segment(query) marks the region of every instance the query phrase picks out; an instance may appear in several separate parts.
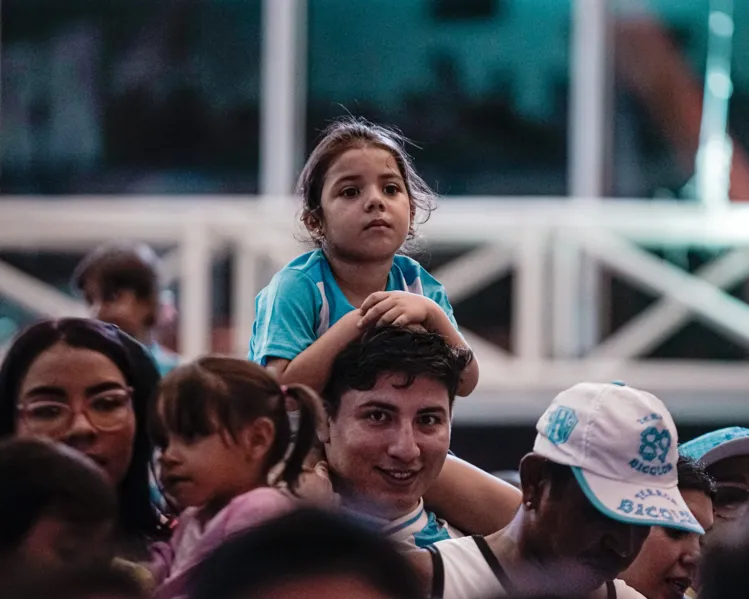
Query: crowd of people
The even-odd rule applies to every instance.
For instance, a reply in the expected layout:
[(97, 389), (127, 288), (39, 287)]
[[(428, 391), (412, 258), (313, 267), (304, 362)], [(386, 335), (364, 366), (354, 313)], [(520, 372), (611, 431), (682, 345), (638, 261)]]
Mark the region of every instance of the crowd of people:
[(444, 287), (403, 251), (434, 204), (434, 196), (417, 174), (397, 133), (361, 120), (349, 119), (332, 124), (308, 159), (299, 180), (303, 222), (317, 248), (291, 261), (258, 296), (248, 359), (210, 355), (184, 363), (156, 342), (160, 294), (157, 256), (146, 246), (122, 243), (95, 249), (74, 272), (73, 283), (91, 309), (92, 317), (39, 321), (13, 341), (0, 367), (0, 596), (22, 599), (182, 599), (305, 598), (480, 599), (506, 596), (629, 599), (744, 597), (749, 590), (744, 564), (749, 557), (749, 428), (722, 429), (680, 445), (675, 424), (665, 405), (653, 394), (618, 383), (582, 382), (556, 396), (538, 421), (536, 442), (519, 465), (517, 486), (482, 471), (450, 453), (451, 416), (455, 399), (472, 393), (479, 379), (479, 366), (457, 325)]

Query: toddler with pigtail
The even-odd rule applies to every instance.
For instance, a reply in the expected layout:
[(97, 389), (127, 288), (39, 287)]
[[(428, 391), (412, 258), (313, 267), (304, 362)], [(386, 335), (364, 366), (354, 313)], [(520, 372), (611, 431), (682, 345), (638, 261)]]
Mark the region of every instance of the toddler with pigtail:
[[(299, 484), (306, 459), (319, 439), (325, 441), (325, 421), (320, 397), (304, 385), (281, 386), (273, 375), (260, 366), (247, 361), (224, 357), (205, 357), (176, 369), (162, 381), (157, 398), (152, 437), (160, 450), (161, 481), (167, 495), (183, 510), (170, 542), (154, 544), (151, 569), (157, 583), (155, 599), (175, 599), (185, 596), (187, 581), (195, 566), (228, 537), (293, 509), (299, 494)], [(312, 476), (315, 500), (323, 503), (333, 496), (326, 477)], [(299, 419), (294, 442), (285, 403), (291, 400), (298, 406)]]

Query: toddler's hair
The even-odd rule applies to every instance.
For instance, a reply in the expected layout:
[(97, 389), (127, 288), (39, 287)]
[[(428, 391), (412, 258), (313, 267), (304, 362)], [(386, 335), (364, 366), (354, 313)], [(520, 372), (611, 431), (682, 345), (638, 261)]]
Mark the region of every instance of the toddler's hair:
[(297, 401), (300, 413), (299, 426), (293, 448), (286, 459), (281, 478), (293, 490), (303, 466), (303, 462), (317, 438), (317, 424), (321, 422), (323, 413), (322, 402), (316, 393), (304, 385), (281, 386), (273, 374), (249, 360), (208, 356), (177, 368), (162, 380), (152, 426), (152, 437), (156, 445), (165, 447), (167, 431), (187, 440), (195, 440), (224, 430), (235, 441), (241, 429), (261, 417), (268, 417), (275, 425), (275, 438), (264, 465), (266, 474), (283, 459), (293, 439), (285, 401), (288, 396)]
[(413, 240), (416, 236), (415, 224), (422, 224), (428, 219), (436, 203), (436, 195), (422, 178), (417, 174), (412, 161), (406, 150), (407, 139), (400, 133), (392, 129), (371, 123), (361, 118), (347, 117), (335, 121), (324, 130), (320, 140), (310, 155), (297, 181), (296, 192), (303, 199), (303, 207), (301, 219), (316, 246), (323, 247), (325, 241), (320, 228), (323, 218), (321, 202), (322, 191), (328, 171), (335, 160), (349, 149), (370, 147), (382, 149), (390, 153), (395, 160), (406, 187), (411, 206), (411, 222), (407, 240)]

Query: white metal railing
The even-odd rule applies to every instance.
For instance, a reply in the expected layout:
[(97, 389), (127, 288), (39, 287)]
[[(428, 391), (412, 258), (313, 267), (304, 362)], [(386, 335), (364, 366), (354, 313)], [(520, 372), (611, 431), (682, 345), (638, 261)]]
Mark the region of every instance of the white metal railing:
[[(737, 205), (713, 213), (696, 204), (645, 201), (591, 200), (583, 202), (549, 198), (465, 198), (445, 199), (422, 230), (431, 249), (453, 247), (474, 248), (432, 273), (444, 283), (454, 305), (511, 271), (515, 273), (513, 293), (512, 354), (482, 338), (475, 331), (465, 331), (481, 362), (481, 379), (476, 397), (464, 403), (458, 413), (469, 419), (493, 412), (505, 420), (535, 416), (544, 406), (529, 399), (537, 395), (548, 402), (550, 393), (581, 380), (620, 380), (664, 394), (703, 395), (711, 401), (679, 403), (693, 419), (746, 410), (745, 394), (749, 386), (749, 369), (745, 363), (647, 360), (640, 357), (666, 338), (692, 313), (742, 345), (749, 347), (749, 307), (722, 290), (749, 277), (749, 206)], [(288, 197), (227, 199), (223, 196), (180, 198), (10, 198), (0, 202), (0, 250), (82, 251), (114, 238), (138, 239), (171, 250), (166, 260), (169, 279), (180, 281), (179, 329), (182, 355), (190, 359), (210, 349), (210, 265), (217, 251), (235, 256), (232, 292), (234, 351), (245, 354), (250, 333), (256, 293), (268, 282), (261, 277), (269, 264), (278, 269), (304, 248), (295, 240), (297, 204)], [(634, 284), (660, 294), (661, 300), (579, 358), (557, 352), (560, 323), (576, 318), (581, 306), (569, 301), (564, 284), (575, 284), (574, 269), (582, 257), (605, 266)], [(0, 261), (0, 294), (38, 313), (56, 316), (80, 313), (80, 305), (58, 291)], [(731, 250), (692, 275), (644, 251), (642, 247), (719, 247)]]

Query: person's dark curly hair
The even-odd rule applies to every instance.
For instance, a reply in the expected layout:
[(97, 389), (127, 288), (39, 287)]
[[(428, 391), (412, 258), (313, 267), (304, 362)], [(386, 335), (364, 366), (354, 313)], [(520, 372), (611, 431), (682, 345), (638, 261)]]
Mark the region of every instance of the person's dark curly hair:
[(347, 391), (353, 389), (361, 391), (371, 390), (382, 375), (401, 374), (405, 377), (401, 387), (409, 387), (417, 377), (422, 376), (434, 379), (444, 384), (448, 392), (451, 408), (463, 371), (473, 358), (471, 350), (451, 347), (440, 334), (388, 325), (371, 329), (341, 352), (334, 362), (330, 378), (323, 395), (329, 415), (334, 418), (337, 414), (341, 397)]
[(712, 500), (715, 499), (716, 491), (716, 485), (714, 480), (710, 476), (701, 462), (692, 459), (684, 456), (679, 456), (677, 464), (678, 480), (678, 486), (681, 491), (691, 490), (698, 491), (704, 494)]

